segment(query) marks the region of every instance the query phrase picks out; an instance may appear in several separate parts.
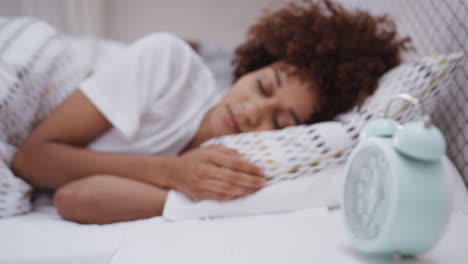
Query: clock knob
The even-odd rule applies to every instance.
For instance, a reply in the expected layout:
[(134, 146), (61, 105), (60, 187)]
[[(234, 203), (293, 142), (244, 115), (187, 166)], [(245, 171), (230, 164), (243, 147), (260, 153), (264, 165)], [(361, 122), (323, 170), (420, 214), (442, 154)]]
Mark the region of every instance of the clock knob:
[(440, 159), (444, 153), (446, 146), (444, 137), (438, 128), (432, 125), (426, 126), (420, 122), (413, 121), (405, 124), (396, 131), (393, 137), (393, 146), (400, 152), (410, 157), (421, 160), (428, 161), (435, 161)]

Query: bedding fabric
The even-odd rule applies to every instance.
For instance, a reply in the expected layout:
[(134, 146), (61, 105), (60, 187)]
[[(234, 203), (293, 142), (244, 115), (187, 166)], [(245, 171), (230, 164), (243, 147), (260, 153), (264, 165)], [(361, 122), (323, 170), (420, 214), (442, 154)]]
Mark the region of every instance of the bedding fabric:
[(34, 212), (25, 215), (7, 218), (0, 220), (0, 263), (17, 264), (62, 264), (66, 263), (97, 264), (109, 263), (119, 246), (125, 233), (131, 225), (138, 224), (139, 221), (106, 225), (82, 225), (66, 221), (63, 221), (52, 206), (42, 206)]
[(282, 130), (261, 132), (244, 133), (239, 135), (222, 137), (207, 141), (204, 145), (217, 144), (230, 148), (235, 149), (255, 164), (265, 168), (265, 175), (270, 179), (268, 186), (248, 196), (231, 201), (218, 201), (208, 200), (194, 201), (188, 198), (181, 193), (173, 190), (170, 191), (163, 212), (163, 217), (173, 220), (188, 218), (213, 217), (258, 214), (272, 212), (286, 211), (311, 207), (329, 206), (333, 203), (330, 199), (329, 186), (339, 179), (348, 149), (339, 149), (352, 143), (339, 122), (324, 122), (311, 126), (290, 127)]
[[(82, 225), (62, 220), (50, 203), (37, 199), (34, 205), (34, 212), (28, 214), (0, 220), (0, 263), (17, 264), (49, 264), (78, 263), (82, 264), (161, 263), (254, 263), (310, 263), (312, 259), (319, 263), (346, 263), (353, 260), (344, 248), (349, 248), (346, 238), (339, 232), (343, 226), (339, 218), (334, 217), (323, 207), (273, 214), (254, 216), (237, 217), (169, 222), (160, 217), (107, 225)], [(450, 238), (458, 234), (460, 239), (466, 239), (464, 224), (467, 220), (462, 214), (468, 214), (468, 197), (465, 189), (453, 191), (464, 196), (455, 197), (454, 208), (457, 213), (444, 242), (430, 256), (448, 261), (439, 263), (466, 263), (464, 256), (457, 253), (456, 249), (464, 246), (463, 241)], [(327, 186), (327, 196), (332, 204), (337, 202), (341, 183), (333, 182)], [(453, 185), (460, 186), (462, 179), (455, 177)], [(331, 261), (335, 255), (338, 261)], [(446, 259), (448, 253), (453, 256)], [(461, 258), (464, 262), (455, 262)]]
[(120, 49), (119, 45), (104, 41), (76, 39), (62, 35), (47, 23), (33, 18), (24, 17), (20, 18), (0, 18), (0, 162), (0, 218), (16, 215), (30, 211), (30, 186), (13, 174), (9, 167), (17, 148), (35, 126), (85, 79), (102, 66)]
[[(455, 68), (460, 64), (464, 57), (462, 52), (424, 57), (402, 64), (392, 69), (386, 73), (380, 78), (377, 90), (371, 96), (367, 98), (363, 105), (337, 117), (336, 120), (341, 122), (346, 126), (355, 131), (359, 131), (365, 125), (367, 121), (383, 116), (388, 101), (400, 93), (407, 93), (418, 99), (420, 105), (423, 113), (431, 115), (437, 105), (448, 93), (449, 83), (453, 81), (454, 73)], [(403, 123), (417, 118), (415, 109), (406, 102), (400, 100), (393, 103), (389, 109), (388, 113), (388, 117)]]
[(26, 212), (31, 209), (29, 198), (30, 186), (25, 182), (14, 175), (9, 168), (11, 162), (18, 146), (25, 138), (29, 132), (43, 116), (42, 113), (46, 112), (46, 106), (42, 104), (42, 99), (49, 90), (48, 81), (53, 71), (58, 67), (57, 60), (62, 51), (62, 46), (56, 42), (58, 35), (54, 29), (47, 24), (30, 18), (20, 18), (18, 19), (2, 19), (0, 23), (0, 80), (2, 89), (0, 91), (0, 157), (1, 161), (0, 166), (0, 218)]
[(322, 208), (315, 208), (287, 213), (198, 221), (200, 220), (190, 220), (173, 223), (162, 223), (156, 219), (152, 219), (132, 227), (125, 236), (118, 251), (112, 259), (111, 264), (145, 263), (165, 263), (178, 264), (187, 263), (222, 264), (257, 263), (279, 264), (290, 263), (299, 264), (322, 263), (357, 264), (423, 263), (429, 264), (468, 264), (468, 257), (466, 253), (466, 244), (468, 244), (467, 214), (452, 214), (446, 231), (437, 245), (429, 252), (414, 259), (393, 260), (365, 254), (354, 250), (345, 232), (340, 212), (336, 211), (329, 213)]
[[(284, 180), (270, 185), (251, 195), (231, 201), (221, 201), (205, 200), (195, 201), (176, 191), (170, 191), (164, 208), (163, 217), (172, 221), (176, 221), (190, 219), (218, 218), (284, 212), (309, 208), (332, 207), (338, 207), (342, 191), (342, 185), (344, 170), (344, 165), (338, 165), (305, 177)], [(445, 155), (442, 160), (445, 175), (450, 189), (451, 201), (451, 206), (453, 211), (464, 211), (468, 210), (468, 193), (461, 176), (451, 161)]]

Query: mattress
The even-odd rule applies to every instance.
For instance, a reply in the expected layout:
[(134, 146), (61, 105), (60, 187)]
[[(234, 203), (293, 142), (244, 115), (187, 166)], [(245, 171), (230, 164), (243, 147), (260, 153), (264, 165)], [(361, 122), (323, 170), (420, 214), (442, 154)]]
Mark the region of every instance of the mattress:
[[(335, 263), (346, 264), (369, 263), (393, 263), (392, 261), (363, 254), (358, 252), (353, 249), (345, 233), (340, 211), (334, 211), (330, 213), (323, 208), (317, 208), (279, 214), (199, 221), (191, 220), (173, 223), (162, 223), (156, 219), (147, 221), (130, 229), (113, 259), (111, 264), (144, 263), (197, 263), (212, 264), (264, 263), (275, 264), (292, 263), (296, 264), (307, 263)], [(468, 214), (453, 213), (446, 232), (434, 249), (416, 259), (406, 260), (400, 263), (439, 263), (464, 264), (468, 263), (468, 256), (465, 252), (468, 241), (468, 230), (465, 226), (468, 219)]]
[(80, 263), (87, 264), (108, 263), (115, 252), (125, 233), (131, 225), (139, 223), (138, 221), (127, 223), (122, 223), (107, 225), (82, 225), (62, 220), (52, 206), (43, 206), (36, 211), (26, 215), (0, 220), (0, 263), (45, 263), (49, 264), (62, 263)]
[[(0, 241), (0, 263), (46, 263), (50, 264), (61, 263), (110, 263), (114, 264), (135, 263), (270, 263), (386, 263), (354, 251), (345, 234), (339, 210), (330, 212), (324, 208), (308, 209), (287, 213), (242, 217), (169, 222), (160, 217), (143, 220), (107, 225), (81, 225), (61, 220), (51, 207), (46, 211), (41, 211), (18, 217), (2, 220), (0, 224), (0, 233), (2, 237)], [(446, 232), (437, 246), (414, 263), (468, 263), (468, 257), (465, 253), (465, 246), (468, 242), (468, 231), (465, 227), (468, 217), (467, 212), (453, 212)]]
[[(25, 215), (0, 220), (0, 263), (81, 263), (85, 264), (104, 263), (120, 264), (127, 263), (205, 263), (250, 263), (254, 261), (260, 263), (309, 263), (313, 260), (325, 261), (331, 259), (338, 263), (359, 263), (361, 256), (353, 251), (344, 233), (340, 215), (337, 210), (329, 211), (325, 206), (275, 214), (264, 214), (255, 216), (210, 218), (175, 221), (169, 221), (159, 217), (106, 225), (82, 225), (62, 220), (53, 206), (49, 196), (40, 196), (34, 202), (34, 212)], [(465, 226), (468, 221), (468, 194), (460, 176), (453, 165), (445, 158), (451, 187), (453, 215), (446, 234), (437, 248), (426, 256), (430, 263), (468, 263), (468, 256), (463, 256), (464, 248), (468, 243), (468, 230)], [(340, 184), (335, 184), (329, 191), (338, 195)]]

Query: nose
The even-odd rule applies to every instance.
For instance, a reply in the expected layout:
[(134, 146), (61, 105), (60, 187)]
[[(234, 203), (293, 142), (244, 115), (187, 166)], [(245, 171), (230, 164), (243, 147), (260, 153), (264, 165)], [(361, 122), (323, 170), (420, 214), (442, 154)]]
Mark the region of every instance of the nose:
[(255, 101), (246, 101), (244, 107), (246, 120), (250, 126), (255, 127), (261, 125), (264, 120), (271, 120), (267, 117), (270, 117), (274, 110), (278, 108), (279, 104), (275, 98), (263, 98)]

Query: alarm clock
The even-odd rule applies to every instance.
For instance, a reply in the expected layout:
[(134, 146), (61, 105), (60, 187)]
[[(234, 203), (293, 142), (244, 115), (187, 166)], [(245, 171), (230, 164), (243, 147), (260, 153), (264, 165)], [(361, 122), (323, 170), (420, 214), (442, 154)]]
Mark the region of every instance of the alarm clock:
[[(381, 254), (414, 256), (423, 253), (431, 248), (441, 235), (447, 222), (449, 206), (448, 185), (442, 167), (441, 159), (444, 154), (446, 145), (443, 135), (437, 127), (433, 125), (428, 115), (423, 115), (418, 100), (408, 94), (400, 94), (388, 102), (385, 110), (384, 117), (371, 121), (363, 127), (356, 148), (351, 152), (345, 167), (345, 177), (342, 195), (342, 211), (347, 232), (354, 247), (365, 252)], [(391, 103), (398, 99), (403, 99), (414, 105), (420, 119), (401, 124), (387, 116)]]

